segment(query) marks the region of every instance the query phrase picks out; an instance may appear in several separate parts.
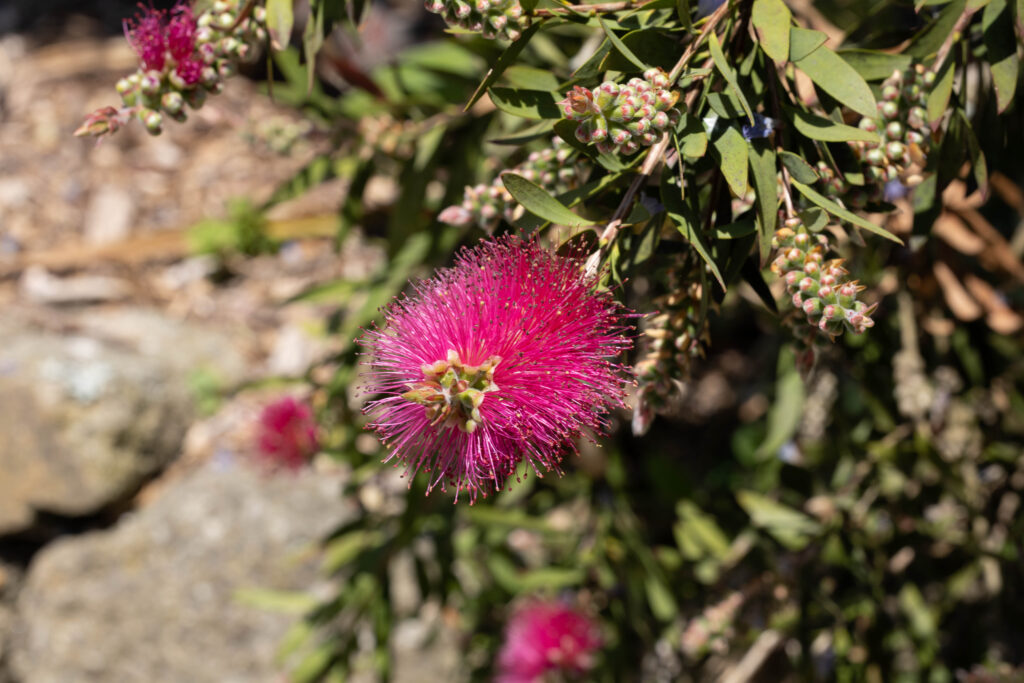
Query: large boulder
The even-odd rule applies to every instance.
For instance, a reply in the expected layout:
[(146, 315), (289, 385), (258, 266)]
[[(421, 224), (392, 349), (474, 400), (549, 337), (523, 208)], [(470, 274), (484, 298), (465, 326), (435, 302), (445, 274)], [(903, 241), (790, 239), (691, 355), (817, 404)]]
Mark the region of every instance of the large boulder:
[(283, 680), (274, 657), (296, 614), (266, 609), (244, 598), (256, 591), (306, 590), (316, 585), (318, 575), (316, 541), (351, 514), (353, 507), (340, 502), (338, 474), (306, 472), (271, 475), (222, 454), (169, 484), (150, 505), (122, 518), (113, 529), (61, 539), (45, 547), (33, 560), (18, 598), (18, 622), (12, 646), (13, 673), (21, 683), (154, 683), (257, 683)]
[(70, 312), (47, 309), (32, 315), (14, 311), (0, 319), (0, 534), (23, 531), (33, 525), (39, 510), (66, 516), (89, 515), (129, 498), (145, 480), (160, 470), (178, 454), (184, 434), (194, 416), (194, 393), (190, 386), (191, 374), (205, 369), (226, 382), (237, 382), (246, 372), (246, 356), (239, 348), (238, 337), (175, 320), (153, 311), (133, 309)]

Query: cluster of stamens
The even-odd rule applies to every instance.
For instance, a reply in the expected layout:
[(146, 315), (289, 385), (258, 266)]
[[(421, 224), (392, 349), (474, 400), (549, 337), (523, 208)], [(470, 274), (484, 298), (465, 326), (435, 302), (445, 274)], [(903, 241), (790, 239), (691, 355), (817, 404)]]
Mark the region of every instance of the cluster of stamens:
[(659, 139), (660, 133), (678, 121), (680, 114), (675, 107), (679, 94), (670, 90), (669, 77), (661, 68), (644, 71), (643, 78), (632, 78), (624, 86), (608, 80), (593, 91), (576, 85), (559, 104), (566, 118), (579, 123), (574, 135), (582, 143), (594, 143), (601, 153), (609, 153), (619, 148), (624, 154), (632, 154), (644, 146), (650, 146)]
[(834, 339), (846, 329), (858, 334), (875, 325), (870, 316), (878, 304), (867, 305), (857, 299), (858, 295), (864, 288), (855, 281), (847, 279), (848, 272), (842, 267), (842, 259), (824, 260), (829, 240), (822, 234), (810, 234), (799, 218), (791, 218), (775, 233), (773, 244), (779, 251), (770, 269), (785, 281), (794, 305), (803, 311), (810, 323)]
[[(491, 232), (500, 219), (514, 221), (520, 216), (523, 210), (504, 186), (502, 179), (499, 175), (489, 184), (466, 186), (462, 203), (448, 207), (439, 214), (438, 220), (451, 225), (463, 225), (474, 224), (487, 232)], [(531, 153), (526, 160), (511, 171), (556, 194), (567, 191), (575, 185), (578, 178), (577, 168), (566, 163), (572, 152), (571, 148), (559, 138), (553, 138), (551, 146)]]
[(450, 349), (447, 353), (447, 358), (421, 367), (424, 379), (409, 385), (410, 389), (401, 396), (405, 399), (424, 406), (431, 426), (454, 427), (472, 434), (483, 421), (479, 408), (483, 403), (486, 393), (496, 391), (498, 387), (494, 380), (494, 371), (501, 360), (501, 356), (492, 356), (479, 365), (474, 366), (463, 363), (457, 351)]
[(467, 30), (481, 33), (486, 39), (502, 38), (515, 41), (530, 24), (530, 18), (524, 11), (518, 0), (426, 0), (425, 6), (428, 11), (442, 15), (448, 24)]

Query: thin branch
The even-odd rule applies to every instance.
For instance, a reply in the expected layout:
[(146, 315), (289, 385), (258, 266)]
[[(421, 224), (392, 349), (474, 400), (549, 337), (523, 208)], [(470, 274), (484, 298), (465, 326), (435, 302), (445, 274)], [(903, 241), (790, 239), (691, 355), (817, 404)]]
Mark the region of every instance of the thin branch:
[(968, 6), (963, 12), (939, 49), (936, 55), (932, 70), (938, 74), (954, 43), (967, 26), (977, 9)]
[(228, 30), (230, 32), (235, 31), (251, 14), (256, 4), (256, 0), (247, 0), (246, 4), (245, 4), (234, 22)]
[(532, 14), (537, 17), (544, 17), (563, 16), (571, 13), (578, 14), (585, 14), (595, 12), (603, 13), (620, 11), (630, 9), (638, 9), (656, 0), (648, 0), (639, 3), (634, 0), (619, 0), (621, 1), (578, 5), (550, 8), (535, 9)]
[[(600, 235), (599, 245), (602, 252), (613, 242), (640, 190), (649, 179), (665, 155), (671, 140), (669, 133), (665, 132), (657, 143), (650, 148), (637, 176), (635, 177), (616, 210)], [(670, 83), (675, 83), (699, 47), (715, 29), (731, 7), (731, 3), (725, 2), (709, 16), (701, 32), (690, 44), (672, 69), (669, 75)], [(685, 108), (689, 109), (696, 98), (698, 89), (694, 88), (685, 97)]]

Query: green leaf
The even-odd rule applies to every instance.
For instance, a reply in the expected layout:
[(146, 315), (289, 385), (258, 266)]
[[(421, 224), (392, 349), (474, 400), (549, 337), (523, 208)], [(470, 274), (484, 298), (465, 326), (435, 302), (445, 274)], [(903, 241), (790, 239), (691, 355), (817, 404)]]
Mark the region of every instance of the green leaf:
[(270, 38), (272, 48), (276, 51), (282, 51), (289, 46), (294, 22), (292, 0), (267, 0), (266, 7), (266, 24)]
[(930, 123), (937, 121), (943, 117), (947, 110), (949, 101), (951, 95), (954, 77), (954, 60), (949, 59), (945, 62), (937, 75), (936, 80), (931, 91), (928, 95), (926, 104), (928, 117)]
[[(324, 38), (324, 8), (321, 0), (311, 0), (309, 8), (309, 15), (303, 35), (303, 46), (306, 64), (315, 64), (316, 56), (323, 44)], [(307, 94), (312, 93), (314, 85), (314, 79), (315, 69), (309, 67), (307, 81)]]
[(306, 593), (295, 591), (275, 590), (257, 587), (241, 587), (234, 592), (233, 600), (239, 604), (263, 611), (283, 614), (302, 615), (315, 607), (318, 603), (316, 598)]
[(689, 0), (677, 0), (677, 14), (684, 29), (688, 32), (692, 30), (692, 22), (690, 5)]
[(501, 76), (507, 68), (513, 64), (518, 56), (541, 26), (541, 22), (536, 22), (526, 29), (521, 36), (505, 49), (488, 72), (465, 106), (463, 111), (468, 111)]
[(894, 71), (904, 71), (912, 64), (913, 59), (907, 55), (891, 54), (871, 50), (857, 49), (845, 49), (837, 51), (838, 55), (854, 68), (866, 81), (874, 81), (883, 80), (892, 75)]
[(562, 118), (562, 114), (556, 102), (556, 94), (551, 92), (497, 87), (492, 87), (488, 93), (490, 98), (497, 108), (507, 113), (517, 116), (534, 119), (555, 119)]
[(706, 153), (708, 144), (708, 136), (701, 122), (695, 117), (684, 113), (677, 133), (682, 155), (690, 159), (699, 159)]
[(661, 578), (653, 574), (649, 574), (646, 579), (645, 586), (648, 603), (655, 618), (663, 622), (671, 621), (678, 614), (678, 606), (667, 585)]
[(796, 432), (802, 418), (805, 395), (804, 383), (795, 365), (795, 357), (793, 351), (786, 346), (779, 352), (775, 396), (767, 417), (767, 434), (755, 454), (760, 458), (769, 457), (775, 454)]
[(699, 509), (692, 501), (684, 500), (677, 503), (677, 513), (679, 520), (673, 530), (681, 552), (688, 560), (695, 561), (709, 556), (719, 560), (725, 558), (729, 551), (730, 545), (728, 538), (712, 516)]
[(877, 116), (877, 105), (869, 86), (855, 69), (825, 45), (822, 45), (799, 60), (794, 60), (795, 65), (811, 79), (815, 85), (849, 108), (865, 116), (873, 117)]
[(785, 62), (789, 59), (790, 47), (790, 28), (792, 17), (789, 9), (782, 0), (754, 0), (751, 19), (759, 37), (761, 49), (776, 63)]
[(811, 139), (829, 142), (861, 141), (879, 143), (880, 139), (877, 133), (833, 121), (827, 118), (819, 117), (799, 109), (790, 109), (795, 128), (799, 133)]
[(813, 167), (805, 160), (801, 157), (791, 152), (783, 151), (780, 154), (783, 164), (790, 174), (792, 178), (802, 183), (810, 185), (818, 181), (819, 177)]
[(518, 203), (531, 213), (547, 221), (557, 224), (572, 227), (592, 226), (595, 222), (579, 217), (545, 190), (521, 176), (510, 172), (501, 174), (502, 182)]
[(725, 283), (719, 270), (718, 266), (712, 258), (705, 241), (704, 237), (698, 228), (689, 221), (681, 214), (669, 211), (668, 216), (675, 224), (677, 229), (684, 238), (694, 246), (698, 253), (708, 266), (717, 280), (724, 290), (726, 289)]
[(507, 69), (504, 76), (513, 87), (541, 91), (554, 91), (558, 89), (559, 82), (556, 76), (549, 70), (516, 64)]
[(902, 240), (886, 230), (847, 210), (836, 203), (820, 194), (810, 187), (792, 178), (791, 184), (810, 201), (825, 210), (832, 215), (843, 220), (868, 230), (899, 244), (903, 244)]
[(765, 530), (783, 545), (791, 550), (799, 550), (807, 545), (811, 537), (820, 533), (822, 529), (820, 524), (803, 513), (781, 504), (759, 493), (747, 490), (741, 490), (736, 493), (737, 501), (749, 516), (754, 525)]
[(649, 67), (633, 53), (614, 32), (606, 21), (598, 15), (599, 22), (609, 40), (617, 51), (639, 70), (643, 71)]
[(1016, 41), (1014, 40), (1013, 17), (1006, 0), (992, 0), (985, 8), (982, 20), (983, 38), (988, 53), (985, 60), (989, 65), (993, 80), (993, 84), (996, 95), (998, 112), (1003, 113), (1013, 101), (1018, 81), (1019, 69)]
[(771, 242), (775, 231), (777, 219), (778, 195), (776, 163), (776, 155), (771, 146), (764, 140), (751, 141), (750, 148), (749, 161), (755, 192), (755, 205), (757, 209), (758, 249), (761, 264), (766, 263), (771, 249)]
[(956, 23), (966, 8), (966, 0), (955, 0), (946, 7), (937, 18), (911, 39), (911, 44), (903, 53), (909, 56), (924, 59), (934, 56), (943, 43), (952, 31)]
[(551, 119), (545, 119), (537, 123), (532, 125), (515, 133), (510, 134), (500, 138), (489, 139), (487, 142), (493, 144), (518, 146), (539, 138), (551, 136), (553, 131), (554, 123)]
[(707, 100), (708, 104), (714, 113), (725, 119), (740, 118), (746, 115), (738, 98), (731, 94), (726, 92), (708, 93)]
[(712, 142), (712, 146), (719, 165), (726, 180), (734, 194), (738, 197), (742, 197), (746, 194), (748, 187), (748, 160), (749, 148), (739, 131), (732, 127), (728, 127), (723, 134)]
[(755, 221), (748, 219), (745, 219), (722, 226), (715, 227), (715, 236), (717, 239), (726, 240), (740, 239), (754, 233), (756, 229)]
[(988, 192), (988, 181), (987, 164), (986, 159), (971, 125), (965, 113), (962, 109), (958, 109), (957, 114), (961, 120), (966, 140), (968, 152), (970, 156), (973, 173), (977, 184), (984, 194)]
[(484, 61), (477, 55), (469, 50), (461, 44), (450, 40), (441, 40), (413, 46), (404, 50), (397, 55), (396, 62), (413, 65), (439, 72), (447, 73), (466, 78), (476, 78), (485, 65)]
[(795, 26), (790, 28), (790, 43), (789, 60), (795, 62), (805, 58), (827, 42), (827, 35), (820, 31), (800, 28)]
[(726, 80), (732, 92), (738, 99), (751, 124), (755, 124), (752, 110), (744, 95), (740, 89), (735, 72), (732, 69), (727, 59), (722, 51), (721, 46), (716, 34), (712, 32), (709, 37), (708, 42), (712, 58), (716, 67), (722, 74)]
[[(622, 36), (621, 43), (642, 63), (662, 68), (667, 71), (671, 69), (678, 57), (678, 36), (672, 32), (648, 28), (632, 31)], [(609, 50), (600, 65), (603, 71), (612, 70), (630, 73), (636, 70), (635, 64), (616, 50)]]
[(820, 232), (829, 223), (828, 214), (822, 209), (816, 207), (813, 207), (798, 211), (799, 217), (808, 231), (812, 233)]

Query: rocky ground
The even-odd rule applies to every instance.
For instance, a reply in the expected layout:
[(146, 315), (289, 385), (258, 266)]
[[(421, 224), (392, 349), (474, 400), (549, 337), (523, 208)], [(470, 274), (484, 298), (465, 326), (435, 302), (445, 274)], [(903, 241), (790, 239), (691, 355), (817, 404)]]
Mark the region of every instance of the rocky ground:
[[(337, 495), (345, 469), (325, 462), (298, 473), (273, 474), (254, 464), (252, 426), (260, 407), (274, 392), (236, 389), (269, 377), (296, 376), (332, 346), (317, 333), (325, 314), (316, 304), (283, 304), (319, 281), (361, 277), (381, 266), (381, 254), (356, 234), (337, 253), (329, 239), (292, 240), (276, 254), (232, 262), (188, 252), (186, 230), (201, 219), (225, 215), (227, 200), (244, 194), (258, 203), (324, 146), (315, 130), (284, 153), (273, 151), (258, 121), (295, 122), (295, 114), (278, 106), (241, 78), (183, 125), (172, 124), (156, 139), (134, 126), (99, 144), (70, 135), (88, 112), (117, 100), (112, 84), (136, 62), (121, 37), (106, 38), (89, 21), (72, 19), (48, 45), (32, 35), (0, 34), (0, 542), (0, 682), (153, 681), (281, 681), (276, 648), (296, 617), (295, 608), (268, 598), (286, 590), (316, 594), (319, 582), (316, 540), (353, 512)], [(274, 209), (277, 221), (329, 217), (344, 192), (343, 183), (330, 183), (302, 202)]]

